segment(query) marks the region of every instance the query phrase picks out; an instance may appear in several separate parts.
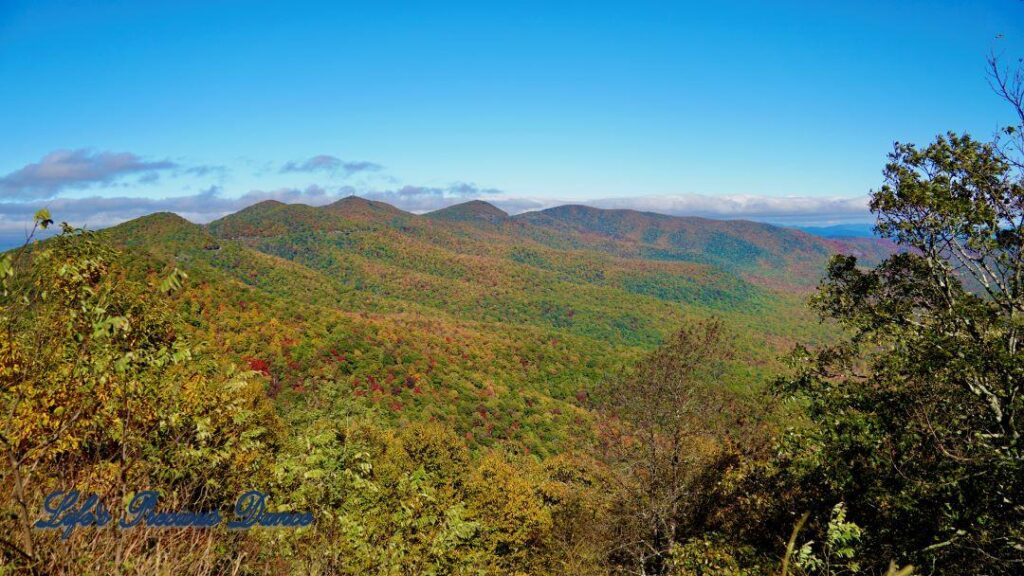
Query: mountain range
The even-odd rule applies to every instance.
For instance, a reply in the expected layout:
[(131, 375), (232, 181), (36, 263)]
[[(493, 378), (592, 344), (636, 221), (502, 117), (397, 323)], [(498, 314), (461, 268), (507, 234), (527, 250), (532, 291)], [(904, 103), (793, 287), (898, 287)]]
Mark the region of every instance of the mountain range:
[(723, 319), (739, 350), (729, 381), (738, 387), (753, 386), (778, 367), (777, 357), (796, 343), (827, 340), (833, 328), (820, 323), (804, 304), (833, 253), (853, 253), (870, 265), (892, 252), (892, 246), (876, 238), (826, 239), (796, 230), (746, 221), (723, 221), (568, 205), (511, 216), (487, 202), (472, 201), (420, 215), (354, 196), (321, 207), (265, 201), (202, 226), (167, 212), (149, 215), (100, 232), (123, 250), (136, 273), (156, 277), (175, 267), (189, 274), (189, 287), (175, 298), (195, 337), (233, 363), (265, 374), (271, 394), (290, 404), (359, 402), (375, 406), (394, 419), (431, 418), (442, 420), (478, 444), (510, 440), (533, 452), (553, 452), (579, 418), (587, 418), (586, 399), (592, 384), (653, 348), (686, 322), (713, 316)]

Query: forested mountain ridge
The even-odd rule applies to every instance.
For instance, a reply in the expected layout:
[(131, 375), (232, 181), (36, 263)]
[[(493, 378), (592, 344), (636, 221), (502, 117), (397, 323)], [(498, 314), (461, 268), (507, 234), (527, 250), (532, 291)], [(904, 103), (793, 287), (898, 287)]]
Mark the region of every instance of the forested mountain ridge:
[[(801, 273), (792, 278), (795, 287), (813, 285), (820, 276), (821, 265), (833, 253), (851, 253), (872, 264), (892, 252), (892, 245), (888, 241), (869, 239), (824, 239), (791, 229), (743, 220), (722, 221), (693, 217), (677, 217), (631, 210), (608, 210), (579, 205), (567, 205), (510, 216), (487, 202), (475, 200), (451, 206), (421, 216), (400, 210), (384, 203), (351, 196), (322, 207), (265, 201), (211, 223), (207, 227), (215, 236), (226, 238), (272, 237), (305, 232), (338, 232), (352, 229), (353, 225), (378, 225), (413, 234), (432, 233), (434, 241), (450, 241), (453, 234), (465, 236), (466, 228), (457, 224), (477, 224), (472, 232), (481, 243), (494, 242), (496, 234), (521, 243), (531, 240), (558, 249), (577, 248), (644, 260), (679, 261), (712, 264), (756, 278), (801, 268)], [(451, 245), (456, 249), (467, 248), (463, 245)], [(481, 224), (489, 234), (479, 230)]]
[(169, 213), (149, 215), (102, 232), (150, 272), (178, 267), (192, 277), (183, 304), (199, 337), (237, 362), (266, 372), (273, 394), (284, 393), (300, 402), (309, 387), (331, 387), (342, 393), (343, 400), (379, 406), (398, 419), (440, 417), (475, 443), (511, 440), (532, 451), (555, 451), (576, 419), (587, 416), (582, 402), (594, 383), (656, 345), (682, 324), (714, 315), (722, 318), (736, 335), (741, 356), (733, 365), (732, 387), (754, 388), (796, 341), (820, 341), (827, 333), (803, 304), (836, 244), (791, 230), (748, 222), (721, 222), (626, 211), (563, 207), (510, 217), (488, 203), (473, 201), (424, 215), (411, 214), (380, 202), (351, 197), (320, 207), (265, 201), (201, 227)]
[(0, 1), (0, 67), (8, 81), (0, 113), (8, 146), (0, 149), (0, 576), (1024, 576), (1024, 2), (870, 3), (601, 3), (137, 2)]
[[(13, 472), (44, 466), (48, 475), (28, 486), (15, 475), (16, 497), (5, 518), (19, 523), (21, 562), (40, 558), (59, 573), (76, 573), (90, 546), (140, 546), (147, 535), (100, 533), (75, 541), (69, 556), (52, 534), (35, 537), (26, 503), (71, 481), (121, 502), (132, 485), (160, 485), (172, 503), (200, 508), (222, 507), (231, 494), (255, 485), (288, 510), (313, 510), (316, 528), (285, 533), (186, 533), (163, 541), (179, 567), (202, 561), (202, 573), (220, 573), (230, 558), (253, 557), (260, 573), (391, 573), (398, 569), (440, 573), (607, 574), (769, 574), (782, 548), (803, 573), (835, 574), (859, 570), (855, 546), (881, 550), (869, 573), (884, 573), (887, 558), (917, 562), (922, 534), (931, 542), (959, 529), (955, 509), (938, 524), (917, 512), (947, 498), (945, 491), (921, 494), (876, 448), (874, 421), (898, 432), (906, 421), (933, 435), (932, 420), (914, 421), (914, 404), (930, 386), (943, 385), (939, 407), (952, 416), (963, 406), (994, 433), (975, 460), (942, 460), (936, 469), (912, 427), (898, 457), (922, 459), (918, 474), (956, 478), (970, 465), (985, 506), (965, 509), (986, 521), (979, 534), (1013, 533), (1020, 511), (1004, 506), (1003, 493), (1018, 493), (1017, 459), (1001, 445), (1016, 442), (974, 397), (949, 346), (900, 349), (901, 341), (939, 337), (1002, 355), (1003, 329), (959, 335), (918, 322), (918, 312), (942, 303), (943, 293), (920, 290), (945, 263), (928, 228), (872, 270), (838, 251), (885, 253), (886, 243), (844, 244), (762, 224), (719, 222), (569, 206), (511, 218), (479, 201), (423, 216), (353, 197), (322, 208), (266, 201), (202, 227), (171, 213), (156, 213), (95, 234), (64, 226), (62, 234), (4, 255), (0, 262), (11, 345), (2, 350), (15, 426), (5, 422), (5, 448)], [(887, 358), (906, 351), (925, 356), (905, 365), (916, 371), (943, 362), (957, 368), (943, 381), (926, 374), (889, 402)], [(988, 302), (963, 288), (951, 267), (940, 280), (953, 300), (989, 319)], [(802, 509), (810, 520), (798, 551), (783, 541)], [(995, 368), (991, 382), (1013, 382), (1016, 355)], [(874, 375), (859, 374), (858, 345), (873, 355)], [(116, 551), (98, 555), (95, 574), (120, 561)], [(146, 573), (165, 560), (145, 552), (136, 571)], [(864, 491), (861, 483), (874, 478), (896, 488)], [(980, 575), (994, 556), (975, 555)], [(39, 212), (37, 226), (53, 224), (46, 210)], [(79, 406), (66, 425), (64, 404)], [(824, 278), (809, 308), (810, 286)], [(1012, 557), (1016, 548), (985, 543)], [(73, 477), (59, 471), (73, 457)]]
[[(665, 334), (635, 313), (667, 304), (674, 314), (704, 312), (746, 314), (802, 298), (817, 283), (828, 257), (837, 252), (857, 255), (868, 262), (890, 250), (881, 240), (864, 246), (821, 239), (797, 231), (751, 222), (727, 222), (626, 211), (567, 206), (510, 217), (488, 203), (473, 201), (421, 216), (352, 196), (323, 207), (265, 201), (201, 227), (167, 215), (156, 215), (110, 229), (107, 233), (118, 243), (169, 256), (173, 247), (204, 248), (193, 257), (219, 268), (238, 268), (247, 259), (269, 262), (265, 256), (278, 256), (271, 268), (287, 262), (324, 277), (320, 289), (330, 285), (350, 295), (358, 293), (388, 302), (423, 306), (472, 321), (526, 323), (615, 342), (652, 346)], [(242, 281), (269, 290), (288, 290), (278, 282), (251, 271)], [(166, 219), (167, 233), (153, 235), (154, 219)], [(786, 332), (765, 326), (767, 334)]]
[(709, 263), (741, 274), (748, 279), (764, 281), (789, 276), (780, 287), (814, 286), (820, 275), (814, 271), (832, 254), (839, 253), (855, 255), (869, 263), (878, 262), (892, 251), (892, 245), (886, 241), (868, 239), (844, 240), (827, 240), (798, 231), (762, 223), (740, 220), (714, 220), (696, 217), (677, 217), (648, 212), (619, 209), (609, 210), (580, 205), (565, 205), (539, 211), (522, 213), (513, 218), (541, 227), (556, 229), (590, 238), (609, 237), (635, 248), (635, 254), (645, 259), (690, 261)]
[(428, 217), (460, 221), (496, 223), (505, 221), (510, 217), (507, 213), (491, 204), (480, 200), (472, 200), (427, 213)]

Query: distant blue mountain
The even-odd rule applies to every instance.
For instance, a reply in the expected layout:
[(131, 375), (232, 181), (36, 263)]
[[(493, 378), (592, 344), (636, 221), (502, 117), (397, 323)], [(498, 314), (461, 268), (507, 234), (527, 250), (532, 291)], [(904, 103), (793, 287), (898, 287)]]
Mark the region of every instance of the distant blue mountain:
[(871, 223), (853, 223), (828, 226), (795, 226), (793, 227), (816, 236), (827, 238), (868, 238), (879, 237), (873, 230), (875, 224)]
[[(25, 244), (27, 232), (0, 232), (0, 253), (20, 247)], [(39, 240), (47, 238), (56, 235), (59, 231), (59, 227), (55, 226), (47, 230), (37, 230), (33, 237), (34, 239)]]

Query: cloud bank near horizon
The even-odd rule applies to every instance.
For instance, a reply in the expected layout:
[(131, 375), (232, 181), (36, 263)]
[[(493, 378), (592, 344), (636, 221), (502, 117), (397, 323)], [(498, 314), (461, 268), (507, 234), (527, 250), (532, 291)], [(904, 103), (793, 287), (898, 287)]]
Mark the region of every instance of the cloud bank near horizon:
[(685, 195), (647, 196), (601, 199), (586, 203), (596, 207), (618, 209), (629, 209), (653, 212), (677, 216), (694, 216), (719, 219), (749, 219), (785, 222), (790, 220), (799, 221), (810, 219), (823, 222), (866, 220), (870, 218), (867, 196), (849, 198), (837, 197), (775, 197), (750, 195), (713, 196), (690, 194)]
[(15, 200), (30, 200), (54, 198), (66, 189), (81, 189), (100, 185), (110, 186), (130, 175), (137, 175), (144, 181), (154, 181), (163, 172), (179, 168), (178, 164), (167, 160), (147, 161), (132, 153), (97, 152), (87, 149), (60, 149), (49, 153), (36, 163), (31, 163), (0, 178), (0, 198)]
[[(170, 160), (150, 160), (133, 153), (79, 149), (53, 151), (37, 161), (0, 177), (0, 234), (9, 238), (27, 230), (35, 211), (46, 206), (56, 220), (94, 229), (106, 227), (155, 212), (170, 211), (196, 223), (206, 223), (264, 200), (323, 205), (352, 194), (383, 202), (417, 214), (476, 199), (487, 201), (512, 214), (570, 203), (584, 204), (600, 208), (640, 210), (678, 216), (694, 216), (722, 219), (748, 219), (785, 224), (829, 224), (868, 221), (867, 197), (777, 197), (753, 195), (716, 196), (693, 194), (602, 198), (572, 202), (549, 198), (519, 196), (499, 189), (458, 182), (445, 186), (423, 186), (407, 185), (379, 188), (367, 186), (313, 184), (251, 191), (238, 195), (227, 195), (221, 185), (211, 185), (194, 194), (160, 197), (123, 194), (97, 194), (86, 197), (67, 197), (66, 192), (88, 190), (121, 192), (134, 184), (151, 183), (162, 176), (200, 178), (225, 175), (225, 166), (186, 166)], [(281, 165), (279, 173), (312, 177), (347, 177), (356, 173), (381, 171), (382, 165), (364, 161), (351, 162), (325, 154)]]
[(94, 229), (106, 227), (155, 212), (174, 212), (193, 222), (206, 223), (265, 200), (273, 200), (317, 206), (327, 204), (349, 195), (385, 202), (414, 213), (422, 213), (474, 199), (485, 200), (512, 214), (570, 203), (580, 203), (600, 208), (638, 210), (678, 216), (694, 216), (719, 219), (746, 219), (797, 225), (823, 225), (868, 221), (867, 198), (814, 198), (798, 197), (782, 198), (751, 196), (733, 197), (709, 197), (700, 195), (603, 199), (584, 202), (564, 202), (546, 199), (510, 197), (473, 188), (473, 192), (458, 191), (454, 188), (404, 187), (392, 190), (361, 191), (346, 187), (329, 190), (315, 184), (304, 188), (283, 188), (271, 190), (255, 190), (236, 197), (225, 196), (219, 187), (213, 186), (197, 194), (159, 198), (124, 196), (94, 196), (82, 198), (60, 198), (22, 202), (0, 202), (0, 234), (24, 231), (39, 208), (48, 208), (55, 219)]

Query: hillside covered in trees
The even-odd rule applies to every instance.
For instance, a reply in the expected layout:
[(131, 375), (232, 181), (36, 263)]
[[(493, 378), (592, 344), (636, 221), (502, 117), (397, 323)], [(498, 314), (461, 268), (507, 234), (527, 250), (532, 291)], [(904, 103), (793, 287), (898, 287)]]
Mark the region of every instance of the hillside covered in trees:
[(839, 250), (877, 260), (889, 250), (883, 242), (839, 243), (768, 225), (666, 217), (655, 214), (568, 206), (510, 218), (489, 204), (476, 201), (420, 216), (352, 196), (323, 207), (264, 202), (201, 227), (171, 214), (155, 214), (102, 232), (103, 239), (123, 249), (137, 275), (156, 278), (176, 268), (189, 274), (189, 288), (176, 303), (197, 337), (240, 366), (265, 374), (271, 395), (290, 405), (330, 392), (340, 402), (376, 407), (398, 422), (426, 417), (440, 420), (475, 445), (511, 441), (516, 450), (554, 454), (588, 415), (584, 401), (595, 384), (653, 348), (686, 323), (714, 316), (723, 319), (737, 339), (738, 357), (726, 382), (737, 391), (753, 391), (778, 365), (777, 357), (800, 341), (818, 342), (829, 333), (803, 305), (830, 256)]
[[(555, 570), (565, 561), (602, 567), (602, 552), (529, 554), (523, 546), (549, 542), (558, 514), (598, 514), (597, 502), (580, 502), (575, 475), (607, 474), (588, 451), (612, 441), (596, 400), (610, 377), (623, 374), (683, 326), (711, 323), (728, 331), (731, 352), (712, 380), (730, 404), (713, 414), (725, 426), (748, 419), (767, 378), (780, 369), (779, 355), (798, 342), (823, 342), (836, 328), (821, 324), (803, 305), (829, 257), (838, 251), (878, 260), (892, 250), (884, 242), (840, 243), (772, 226), (570, 206), (514, 217), (479, 201), (420, 216), (384, 204), (352, 197), (321, 207), (263, 202), (202, 227), (172, 214), (153, 214), (98, 233), (67, 230), (60, 236), (13, 252), (9, 294), (25, 293), (24, 305), (37, 318), (79, 307), (61, 342), (39, 321), (32, 325), (58, 365), (62, 354), (84, 355), (80, 346), (98, 346), (96, 372), (120, 361), (127, 390), (99, 377), (97, 388), (73, 385), (65, 392), (31, 387), (32, 402), (16, 401), (18, 432), (9, 431), (15, 458), (73, 467), (75, 474), (27, 479), (24, 501), (31, 508), (46, 490), (73, 486), (106, 494), (123, 494), (134, 486), (172, 483), (169, 502), (224, 506), (244, 484), (272, 492), (286, 505), (312, 507), (318, 519), (316, 535), (288, 534), (296, 550), (281, 570), (341, 570), (377, 566), (379, 537), (412, 546), (390, 526), (373, 527), (360, 554), (347, 548), (358, 544), (337, 530), (367, 530), (364, 506), (408, 506), (391, 481), (403, 483), (438, 516), (426, 521), (422, 511), (406, 510), (432, 538), (450, 538), (454, 553), (470, 540), (497, 538), (480, 514), (512, 514), (490, 520), (523, 541), (491, 542), (467, 557), (421, 558), (426, 564), (454, 562), (497, 570)], [(215, 471), (185, 470), (191, 479), (161, 477), (182, 465), (171, 455), (154, 469), (136, 465), (169, 434), (195, 463), (221, 458), (237, 480)], [(23, 427), (42, 408), (72, 401), (87, 402), (87, 414), (38, 422), (39, 431)], [(136, 429), (137, 442), (105, 473), (96, 468), (112, 456), (99, 447), (126, 444), (115, 425)], [(413, 450), (388, 482), (378, 478), (378, 458), (396, 458), (395, 450)], [(80, 427), (83, 438), (33, 446), (40, 435), (67, 436)], [(32, 553), (65, 545), (33, 532)], [(64, 564), (62, 570), (103, 571), (110, 559), (88, 567)], [(165, 386), (168, 378), (195, 383), (196, 390)], [(483, 490), (499, 489), (491, 496), (469, 490), (477, 473)], [(308, 555), (325, 544), (336, 551), (325, 559)], [(212, 475), (220, 489), (208, 491), (197, 486)], [(6, 318), (22, 331), (29, 313)], [(527, 498), (483, 505), (473, 498)], [(566, 534), (563, 546), (581, 546), (580, 535)], [(376, 503), (349, 501), (369, 489)], [(92, 453), (68, 460), (83, 445), (95, 446)], [(64, 300), (56, 301), (49, 285), (60, 286)], [(403, 566), (410, 550), (390, 561)], [(154, 411), (145, 418), (128, 405)], [(352, 518), (334, 517), (349, 505)], [(185, 425), (186, 437), (166, 427)], [(152, 362), (136, 349), (151, 347)], [(356, 489), (360, 481), (385, 483)], [(92, 336), (76, 344), (84, 329)]]
[[(479, 200), (420, 215), (354, 196), (321, 207), (265, 201), (203, 226), (160, 212), (94, 233), (62, 225), (60, 235), (2, 254), (0, 344), (2, 477), (0, 574), (642, 574), (664, 575), (1017, 574), (1024, 565), (1024, 463), (1021, 434), (1024, 362), (1020, 347), (1024, 298), (1024, 166), (1020, 159), (1024, 88), (994, 74), (1021, 120), (994, 143), (950, 132), (925, 147), (897, 143), (870, 203), (881, 239), (825, 239), (769, 225), (567, 205), (513, 216)], [(236, 496), (254, 490), (266, 495), (266, 519), (305, 514), (311, 525), (183, 528), (172, 523), (202, 513), (230, 514)], [(159, 495), (160, 506), (136, 529), (99, 525), (132, 510), (145, 489)], [(34, 216), (37, 229), (54, 227), (53, 215), (43, 209)]]

